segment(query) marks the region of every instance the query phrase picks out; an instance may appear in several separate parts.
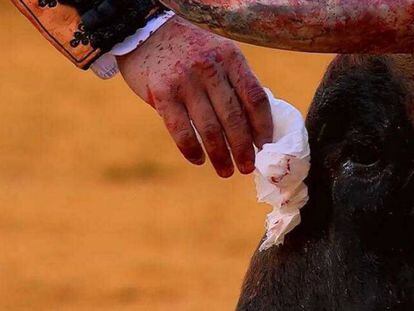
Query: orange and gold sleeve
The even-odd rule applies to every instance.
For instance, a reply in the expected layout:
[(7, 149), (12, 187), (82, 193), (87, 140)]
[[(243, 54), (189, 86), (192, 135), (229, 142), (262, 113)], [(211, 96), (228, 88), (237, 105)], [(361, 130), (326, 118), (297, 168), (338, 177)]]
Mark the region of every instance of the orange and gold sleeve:
[(74, 33), (83, 34), (81, 19), (76, 9), (70, 6), (54, 3), (50, 5), (41, 6), (39, 0), (11, 0), (15, 5), (34, 25), (50, 43), (73, 63), (78, 67), (86, 70), (102, 53), (100, 49), (92, 47), (88, 40), (80, 40), (81, 44), (73, 45)]

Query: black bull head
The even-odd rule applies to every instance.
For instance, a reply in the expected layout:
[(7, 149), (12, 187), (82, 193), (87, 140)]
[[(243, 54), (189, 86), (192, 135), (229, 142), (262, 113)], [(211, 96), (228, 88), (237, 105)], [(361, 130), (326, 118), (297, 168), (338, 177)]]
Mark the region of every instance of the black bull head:
[[(310, 202), (303, 208), (301, 225), (288, 235), (283, 246), (255, 253), (245, 279), (237, 309), (246, 311), (337, 310), (392, 310), (397, 311), (414, 310), (414, 56), (407, 54), (377, 56), (347, 55), (337, 57), (330, 66), (316, 94), (307, 118), (312, 157), (312, 166), (308, 179)], [(213, 0), (160, 0), (185, 18), (222, 35), (245, 42), (283, 49), (316, 52), (354, 53), (411, 53), (414, 49), (414, 0)]]
[(307, 182), (309, 189), (310, 201), (302, 210), (302, 224), (286, 236), (285, 244), (262, 252), (256, 251), (246, 276), (237, 310), (252, 311), (287, 311), (301, 310), (314, 311), (383, 310), (404, 311), (413, 310), (414, 304), (414, 82), (414, 58), (410, 55), (361, 56), (344, 55), (336, 58), (330, 66), (314, 98), (307, 119), (312, 157), (311, 170)]

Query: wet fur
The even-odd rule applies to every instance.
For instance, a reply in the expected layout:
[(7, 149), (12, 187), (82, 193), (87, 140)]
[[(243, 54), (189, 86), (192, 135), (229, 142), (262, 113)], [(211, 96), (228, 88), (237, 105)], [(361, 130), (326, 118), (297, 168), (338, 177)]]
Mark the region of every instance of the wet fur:
[(413, 87), (414, 61), (410, 55), (381, 56), (345, 56), (334, 59), (314, 97), (307, 119), (312, 155), (312, 167), (307, 181), (310, 192), (310, 203), (303, 209), (301, 225), (288, 235), (284, 245), (254, 254), (244, 282), (237, 310), (241, 311), (338, 310), (376, 311), (381, 310), (414, 310), (414, 226), (413, 217), (414, 195), (414, 136), (412, 118), (413, 105), (412, 101)]

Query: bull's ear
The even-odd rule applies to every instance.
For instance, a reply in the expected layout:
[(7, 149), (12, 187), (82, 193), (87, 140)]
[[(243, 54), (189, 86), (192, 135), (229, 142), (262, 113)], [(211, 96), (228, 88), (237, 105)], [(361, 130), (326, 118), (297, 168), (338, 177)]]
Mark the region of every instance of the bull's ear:
[(81, 18), (77, 10), (69, 6), (60, 4), (57, 0), (11, 0), (16, 6), (34, 25), (49, 42), (73, 63), (78, 67), (83, 69), (87, 69), (93, 61), (101, 55), (101, 50), (98, 48), (93, 48), (85, 35), (85, 31), (82, 28)]

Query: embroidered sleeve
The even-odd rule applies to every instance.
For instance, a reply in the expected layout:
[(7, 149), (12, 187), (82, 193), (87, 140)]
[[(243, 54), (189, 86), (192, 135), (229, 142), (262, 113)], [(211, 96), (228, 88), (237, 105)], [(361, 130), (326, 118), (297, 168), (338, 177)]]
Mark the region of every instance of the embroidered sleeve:
[(17, 7), (56, 48), (79, 68), (86, 69), (100, 56), (111, 50), (113, 46), (122, 41), (127, 37), (135, 33), (137, 29), (143, 27), (152, 18), (164, 11), (164, 7), (155, 0), (103, 0), (99, 1), (89, 0), (11, 0)]

